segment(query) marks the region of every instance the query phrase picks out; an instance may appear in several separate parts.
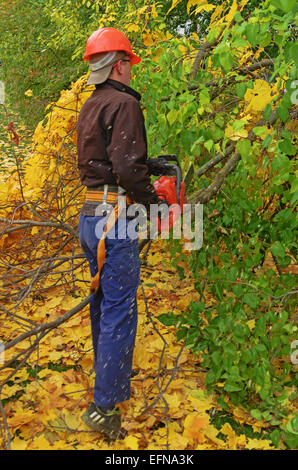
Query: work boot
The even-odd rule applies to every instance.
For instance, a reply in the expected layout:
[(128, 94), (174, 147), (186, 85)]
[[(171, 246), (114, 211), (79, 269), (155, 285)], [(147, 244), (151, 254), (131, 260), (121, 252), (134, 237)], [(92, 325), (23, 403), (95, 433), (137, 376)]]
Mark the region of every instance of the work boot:
[(122, 439), (126, 437), (127, 433), (124, 429), (121, 429), (121, 417), (120, 412), (117, 408), (112, 408), (105, 410), (98, 406), (94, 403), (91, 403), (89, 409), (83, 414), (81, 418), (85, 424), (95, 431), (103, 434), (107, 437), (111, 439)]

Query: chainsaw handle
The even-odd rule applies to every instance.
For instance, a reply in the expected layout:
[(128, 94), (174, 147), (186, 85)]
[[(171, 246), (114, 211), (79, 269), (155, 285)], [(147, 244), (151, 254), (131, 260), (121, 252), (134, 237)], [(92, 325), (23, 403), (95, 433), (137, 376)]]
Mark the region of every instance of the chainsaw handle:
[(175, 161), (178, 166), (180, 167), (180, 164), (178, 158), (176, 154), (167, 154), (163, 155), (160, 155), (156, 158), (159, 159), (161, 161), (171, 162)]

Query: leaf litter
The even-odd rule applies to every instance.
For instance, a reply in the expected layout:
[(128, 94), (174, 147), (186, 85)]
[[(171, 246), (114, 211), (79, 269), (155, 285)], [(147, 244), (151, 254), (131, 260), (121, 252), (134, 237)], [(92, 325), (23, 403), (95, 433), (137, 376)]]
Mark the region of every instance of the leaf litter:
[[(2, 398), (12, 439), (11, 450), (53, 450), (64, 449), (154, 450), (273, 449), (272, 442), (266, 439), (252, 439), (242, 434), (236, 433), (228, 422), (219, 429), (212, 424), (212, 414), (221, 410), (215, 396), (207, 394), (204, 382), (206, 372), (201, 369), (199, 357), (183, 347), (183, 341), (177, 341), (175, 328), (161, 324), (156, 317), (162, 313), (184, 313), (191, 301), (197, 301), (199, 296), (193, 285), (190, 270), (184, 265), (185, 277), (181, 280), (169, 261), (163, 240), (154, 240), (141, 274), (141, 285), (138, 291), (138, 305), (139, 317), (133, 365), (130, 400), (119, 404), (122, 415), (122, 425), (129, 433), (125, 439), (110, 442), (101, 435), (88, 429), (81, 420), (81, 416), (92, 400), (94, 379), (92, 343), (88, 307), (53, 331), (41, 341), (37, 350), (23, 368), (3, 387)], [(45, 300), (38, 301), (33, 305), (28, 303), (28, 315), (37, 322), (44, 321), (45, 313), (49, 322), (78, 303), (78, 299), (70, 295), (61, 295), (53, 289)], [(256, 421), (245, 410), (232, 407), (231, 412), (236, 421), (255, 425)], [(1, 383), (9, 374), (12, 368), (0, 371)], [(23, 349), (30, 346), (30, 341), (26, 340), (17, 345)], [(257, 422), (261, 428), (266, 427), (266, 423)], [(83, 296), (85, 292), (83, 288), (78, 293)], [(88, 278), (86, 269), (82, 278)]]

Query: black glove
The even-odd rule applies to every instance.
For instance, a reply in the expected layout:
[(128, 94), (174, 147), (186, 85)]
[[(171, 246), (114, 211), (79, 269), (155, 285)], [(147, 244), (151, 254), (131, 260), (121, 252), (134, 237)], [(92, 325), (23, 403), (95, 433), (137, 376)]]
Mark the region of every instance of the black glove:
[(165, 174), (166, 167), (159, 157), (152, 159), (148, 159), (147, 158), (146, 163), (148, 167), (150, 176), (151, 175), (158, 176)]

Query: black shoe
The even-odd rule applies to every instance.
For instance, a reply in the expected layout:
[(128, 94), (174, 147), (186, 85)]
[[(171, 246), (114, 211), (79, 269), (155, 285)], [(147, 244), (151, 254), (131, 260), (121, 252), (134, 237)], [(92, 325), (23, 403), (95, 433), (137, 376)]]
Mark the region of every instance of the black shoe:
[(86, 425), (93, 429), (93, 430), (103, 434), (107, 437), (113, 439), (122, 439), (126, 437), (127, 433), (125, 430), (121, 429), (121, 416), (119, 410), (115, 408), (110, 409), (105, 411), (93, 403), (92, 403), (87, 411), (83, 414), (81, 418)]

